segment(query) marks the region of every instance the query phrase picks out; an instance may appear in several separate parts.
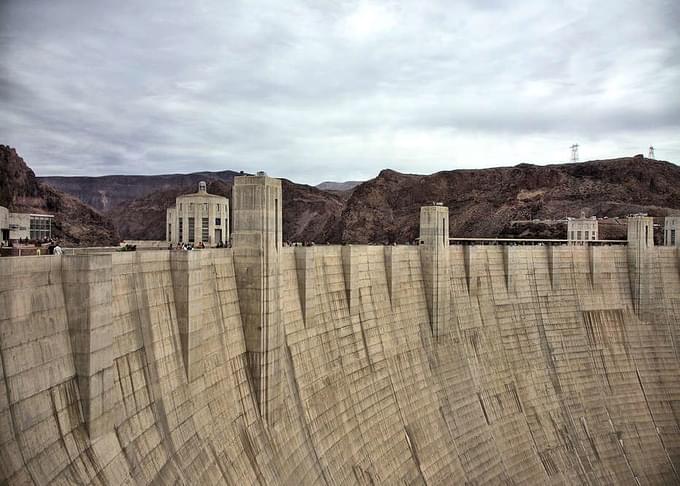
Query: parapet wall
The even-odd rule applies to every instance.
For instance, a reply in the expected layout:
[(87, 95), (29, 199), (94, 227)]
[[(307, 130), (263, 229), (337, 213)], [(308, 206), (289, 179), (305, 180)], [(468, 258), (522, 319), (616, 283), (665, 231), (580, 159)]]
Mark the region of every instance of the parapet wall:
[[(322, 246), (280, 249), (278, 257), (278, 328), (265, 349), (272, 379), (258, 382), (249, 363), (242, 315), (256, 307), (237, 282), (248, 282), (249, 260), (239, 261), (239, 280), (231, 249), (184, 252), (154, 251), (77, 256), (0, 258), (0, 483), (17, 484), (513, 484), (677, 484), (680, 450), (680, 248), (649, 248), (632, 255), (627, 247), (446, 246), (445, 298), (439, 293), (436, 333), (432, 326), (432, 292), (427, 292), (422, 247)], [(256, 386), (267, 386), (267, 420), (262, 419)]]

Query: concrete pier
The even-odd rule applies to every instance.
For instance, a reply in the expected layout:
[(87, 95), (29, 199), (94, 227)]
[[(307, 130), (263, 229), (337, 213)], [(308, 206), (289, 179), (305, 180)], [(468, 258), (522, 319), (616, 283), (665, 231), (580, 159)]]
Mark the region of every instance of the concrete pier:
[(438, 336), (440, 331), (447, 323), (450, 315), (449, 268), (449, 217), (448, 208), (440, 205), (422, 206), (420, 216), (420, 235), (419, 239), (422, 268), (432, 333), (434, 337)]
[(270, 424), (275, 420), (273, 415), (280, 400), (280, 356), (282, 341), (280, 291), (280, 254), (282, 247), (282, 202), (281, 181), (262, 175), (255, 176), (239, 176), (235, 178), (233, 192), (233, 243), (234, 261), (248, 361), (255, 389), (255, 393), (262, 417)]

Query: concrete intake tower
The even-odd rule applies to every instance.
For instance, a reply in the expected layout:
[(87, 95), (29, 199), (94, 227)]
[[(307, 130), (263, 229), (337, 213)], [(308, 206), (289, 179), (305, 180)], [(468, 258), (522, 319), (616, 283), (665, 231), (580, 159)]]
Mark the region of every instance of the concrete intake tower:
[(0, 258), (0, 484), (193, 485), (296, 485), (679, 484), (680, 475), (680, 246), (654, 247), (652, 218), (636, 217), (628, 222), (628, 244), (449, 244), (448, 208), (436, 204), (422, 208), (420, 245), (283, 247), (281, 181), (260, 175), (236, 177), (232, 195), (233, 248), (192, 251), (85, 252), (59, 256)]

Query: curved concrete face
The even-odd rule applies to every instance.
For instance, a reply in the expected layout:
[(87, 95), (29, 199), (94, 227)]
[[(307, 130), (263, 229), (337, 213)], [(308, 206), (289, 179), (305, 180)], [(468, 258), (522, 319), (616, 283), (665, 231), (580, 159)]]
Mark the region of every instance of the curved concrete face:
[[(445, 267), (433, 280), (431, 254), (418, 247), (331, 247), (275, 248), (276, 256), (266, 259), (229, 250), (190, 252), (154, 251), (75, 256), (0, 259), (0, 484), (208, 484), (329, 485), (422, 484), (677, 484), (680, 464), (680, 249), (669, 247), (630, 251), (629, 247), (445, 246)], [(257, 308), (269, 313), (258, 325)], [(434, 281), (445, 293), (426, 290)]]

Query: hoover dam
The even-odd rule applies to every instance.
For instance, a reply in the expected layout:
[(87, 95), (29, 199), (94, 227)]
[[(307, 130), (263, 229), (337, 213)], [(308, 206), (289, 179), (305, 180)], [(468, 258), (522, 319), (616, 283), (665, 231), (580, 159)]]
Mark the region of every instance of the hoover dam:
[(680, 458), (680, 247), (654, 246), (652, 218), (631, 217), (625, 244), (449, 244), (448, 208), (434, 205), (421, 209), (420, 246), (287, 246), (282, 245), (281, 184), (266, 176), (236, 177), (233, 194), (233, 248), (192, 251), (85, 252), (71, 255), (0, 258), (0, 484), (127, 485), (165, 484), (296, 485), (679, 484)]

